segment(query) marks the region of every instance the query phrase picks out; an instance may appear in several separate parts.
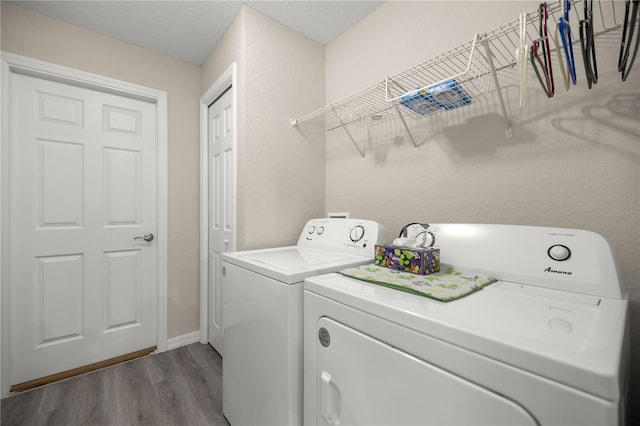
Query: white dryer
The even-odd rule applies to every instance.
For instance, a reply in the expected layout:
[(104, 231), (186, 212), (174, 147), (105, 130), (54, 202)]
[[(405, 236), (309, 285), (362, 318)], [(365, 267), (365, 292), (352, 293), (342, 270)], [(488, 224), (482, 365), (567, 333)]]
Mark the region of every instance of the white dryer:
[(222, 256), (223, 324), (224, 343), (223, 356), (223, 413), (232, 425), (300, 425), (302, 421), (302, 354), (303, 282), (307, 277), (372, 262), (376, 243), (386, 242), (386, 229), (372, 220), (349, 219), (314, 219), (309, 221), (303, 229), (295, 246), (227, 253)]
[(623, 425), (625, 418), (629, 354), (626, 292), (620, 282), (609, 244), (598, 234), (581, 230), (501, 225), (437, 224), (431, 226), (441, 250), (441, 263), (495, 277), (498, 281), (461, 299), (445, 303), (332, 273), (306, 279), (304, 295), (304, 425), (311, 425), (554, 425)]

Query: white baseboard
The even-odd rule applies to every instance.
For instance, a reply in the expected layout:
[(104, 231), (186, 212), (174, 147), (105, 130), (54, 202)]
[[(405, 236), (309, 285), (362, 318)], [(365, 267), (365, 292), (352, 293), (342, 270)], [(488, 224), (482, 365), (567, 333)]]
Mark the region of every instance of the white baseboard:
[(174, 349), (194, 343), (199, 342), (200, 340), (200, 331), (196, 331), (168, 339), (168, 350)]

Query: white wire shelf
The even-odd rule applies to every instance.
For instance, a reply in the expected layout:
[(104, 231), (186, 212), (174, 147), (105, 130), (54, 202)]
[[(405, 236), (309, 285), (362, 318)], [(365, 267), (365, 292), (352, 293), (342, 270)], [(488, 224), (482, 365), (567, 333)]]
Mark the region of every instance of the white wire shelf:
[(394, 110), (394, 105), (387, 102), (385, 92), (385, 84), (383, 80), (356, 93), (342, 99), (304, 116), (290, 123), (293, 125), (322, 116), (326, 119), (326, 127), (328, 131), (348, 125), (353, 124), (365, 124), (372, 121), (380, 121), (392, 117), (396, 117)]
[[(488, 32), (478, 34), (471, 40), (396, 74), (390, 76), (360, 91), (295, 120), (291, 120), (292, 126), (320, 117), (324, 117), (327, 131), (343, 128), (364, 159), (364, 154), (349, 131), (347, 126), (358, 125), (369, 125), (391, 119), (400, 119), (415, 148), (418, 148), (405, 121), (405, 116), (417, 119), (467, 106), (481, 101), (490, 93), (495, 92), (500, 102), (506, 129), (505, 135), (509, 138), (511, 124), (501, 93), (497, 72), (517, 65), (516, 50), (520, 44), (520, 22), (518, 18)], [(619, 27), (616, 15), (621, 16), (622, 12), (616, 9), (615, 1), (594, 1), (594, 22), (596, 36)], [(538, 32), (538, 11), (526, 13), (526, 41), (528, 45), (541, 38)], [(548, 2), (548, 29), (550, 38), (563, 11), (561, 1)], [(579, 43), (578, 23), (582, 18), (577, 6), (582, 0), (571, 1), (570, 19), (573, 24), (573, 43)]]

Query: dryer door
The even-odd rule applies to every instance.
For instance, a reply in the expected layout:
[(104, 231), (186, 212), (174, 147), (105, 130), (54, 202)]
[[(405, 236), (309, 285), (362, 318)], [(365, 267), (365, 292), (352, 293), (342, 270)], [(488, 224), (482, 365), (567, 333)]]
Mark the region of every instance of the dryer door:
[(316, 332), (316, 396), (315, 421), (316, 425), (501, 425), (537, 425), (535, 419), (519, 405), (504, 397), (377, 340), (324, 316), (318, 322)]

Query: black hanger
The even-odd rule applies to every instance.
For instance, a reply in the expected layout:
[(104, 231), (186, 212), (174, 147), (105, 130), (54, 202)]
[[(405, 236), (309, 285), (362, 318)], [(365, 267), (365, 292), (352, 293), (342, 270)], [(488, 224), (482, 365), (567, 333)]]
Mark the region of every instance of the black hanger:
[[(544, 2), (539, 5), (538, 11), (539, 19), (539, 32), (540, 38), (532, 42), (530, 49), (530, 60), (539, 81), (545, 93), (549, 97), (553, 97), (555, 90), (551, 60), (547, 22), (548, 18), (547, 3)], [(536, 64), (536, 59), (539, 64), (545, 77), (544, 80)], [(538, 48), (541, 51), (543, 59), (541, 60), (538, 54)]]
[(580, 21), (580, 40), (585, 71), (589, 89), (598, 82), (598, 76), (595, 47), (592, 5), (594, 0), (584, 0), (584, 19)]
[(633, 53), (630, 62), (628, 61), (629, 57), (629, 52), (632, 39), (638, 16), (638, 8), (640, 4), (640, 0), (633, 0), (633, 8), (631, 14), (629, 14), (630, 8), (630, 0), (626, 0), (625, 5), (625, 14), (623, 30), (620, 53), (618, 64), (618, 69), (622, 74), (622, 80), (626, 81), (627, 78), (637, 55), (639, 44), (640, 46), (640, 36), (636, 34), (636, 41)]

